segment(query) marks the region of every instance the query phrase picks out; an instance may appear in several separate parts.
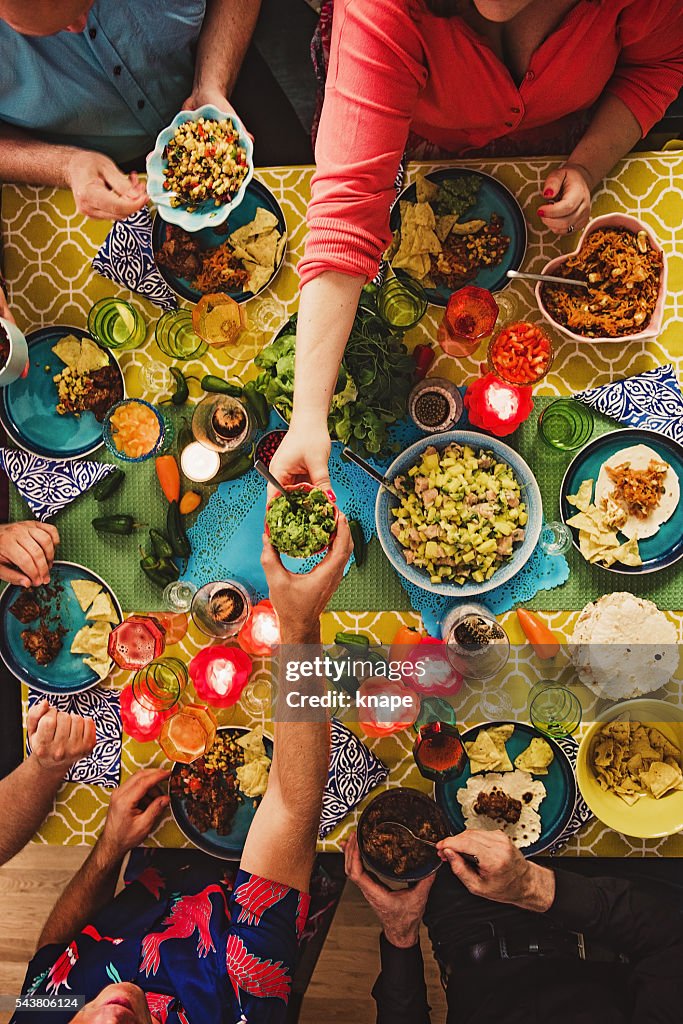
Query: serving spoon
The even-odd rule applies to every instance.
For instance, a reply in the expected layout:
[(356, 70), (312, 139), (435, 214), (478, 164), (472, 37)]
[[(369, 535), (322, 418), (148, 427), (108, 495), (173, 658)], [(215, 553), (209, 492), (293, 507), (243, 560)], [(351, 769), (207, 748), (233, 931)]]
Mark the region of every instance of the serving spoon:
[(580, 287), (590, 291), (590, 287), (588, 283), (580, 279), (568, 278), (545, 274), (538, 274), (526, 272), (521, 272), (513, 270), (509, 270), (505, 273), (508, 278), (513, 280), (518, 279), (557, 284), (567, 286)]
[[(407, 826), (399, 822), (387, 820), (381, 823), (381, 827), (390, 826), (400, 829), (407, 833), (415, 840), (435, 849), (438, 843), (431, 842), (416, 834)], [(458, 854), (471, 866), (475, 868), (479, 866), (479, 858), (475, 855), (464, 853)]]
[(400, 499), (401, 496), (396, 488), (390, 481), (351, 449), (345, 446), (342, 453), (348, 460), (352, 462), (360, 468), (377, 483), (395, 497)]
[(254, 461), (254, 467), (261, 476), (284, 496), (290, 507), (294, 508), (294, 503), (284, 485), (279, 482), (260, 459)]

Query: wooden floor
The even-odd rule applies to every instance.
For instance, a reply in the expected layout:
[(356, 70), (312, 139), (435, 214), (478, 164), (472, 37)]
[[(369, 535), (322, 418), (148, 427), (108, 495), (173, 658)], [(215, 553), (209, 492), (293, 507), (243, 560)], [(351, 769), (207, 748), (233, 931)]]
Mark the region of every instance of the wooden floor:
[[(374, 1024), (375, 1014), (370, 992), (378, 971), (378, 928), (374, 916), (354, 886), (348, 884), (304, 1002), (299, 1024), (350, 1024)], [(86, 855), (87, 849), (76, 847), (60, 848), (31, 845), (0, 870), (0, 996), (20, 993), (27, 964), (50, 908)], [(445, 1002), (433, 961), (424, 944), (434, 1024), (445, 1022)], [(0, 1024), (7, 1024), (10, 1014), (0, 1012)]]

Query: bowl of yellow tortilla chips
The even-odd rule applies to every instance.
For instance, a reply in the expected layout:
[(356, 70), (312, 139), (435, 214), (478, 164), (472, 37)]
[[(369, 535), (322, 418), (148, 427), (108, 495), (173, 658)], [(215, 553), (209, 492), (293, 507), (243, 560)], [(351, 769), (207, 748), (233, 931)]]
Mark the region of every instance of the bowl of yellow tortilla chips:
[(614, 705), (592, 724), (581, 740), (577, 758), (576, 775), (580, 792), (595, 816), (607, 826), (625, 835), (644, 839), (661, 838), (683, 830), (683, 711), (667, 701), (639, 698)]

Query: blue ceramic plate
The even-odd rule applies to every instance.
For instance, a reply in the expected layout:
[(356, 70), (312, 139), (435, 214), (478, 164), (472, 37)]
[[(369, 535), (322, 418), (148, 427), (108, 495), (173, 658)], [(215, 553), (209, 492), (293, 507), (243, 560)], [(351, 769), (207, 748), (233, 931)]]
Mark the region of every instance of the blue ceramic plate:
[(82, 610), (70, 585), (71, 580), (87, 579), (99, 583), (110, 596), (121, 622), (124, 617), (118, 599), (107, 583), (88, 568), (71, 562), (55, 561), (51, 573), (51, 585), (58, 581), (64, 588), (54, 601), (55, 615), (55, 625), (62, 625), (66, 630), (62, 647), (56, 658), (48, 666), (41, 666), (25, 651), (20, 633), (25, 629), (33, 628), (35, 624), (23, 625), (8, 610), (24, 588), (8, 585), (0, 597), (0, 656), (12, 673), (23, 682), (32, 688), (47, 694), (71, 694), (87, 690), (98, 683), (98, 677), (84, 662), (81, 655), (70, 654), (70, 646), (78, 630), (85, 625), (93, 625)]
[[(614, 430), (596, 438), (579, 451), (569, 466), (563, 479), (560, 492), (560, 511), (564, 523), (579, 511), (567, 502), (567, 496), (576, 494), (582, 482), (588, 479), (596, 481), (601, 467), (606, 460), (622, 449), (642, 443), (653, 449), (675, 471), (683, 486), (683, 446), (659, 433), (638, 428)], [(597, 565), (601, 569), (623, 575), (650, 573), (670, 566), (683, 557), (683, 499), (669, 520), (663, 524), (657, 534), (638, 542), (643, 565), (637, 566), (628, 566), (617, 563), (609, 567)], [(578, 548), (578, 530), (572, 528), (574, 547)], [(619, 539), (625, 541), (624, 535), (619, 535)]]
[[(253, 143), (242, 123), (234, 113), (227, 113), (207, 103), (193, 111), (185, 110), (176, 115), (170, 125), (159, 133), (153, 150), (147, 157), (146, 163), (147, 177), (147, 192), (152, 203), (158, 204), (160, 217), (191, 232), (207, 227), (222, 224), (244, 199), (246, 188), (253, 174)], [(231, 119), (236, 128), (240, 144), (246, 152), (248, 172), (240, 187), (230, 202), (216, 206), (214, 200), (208, 199), (198, 204), (193, 212), (189, 212), (185, 204), (175, 208), (170, 206), (168, 194), (164, 188), (164, 171), (167, 165), (165, 149), (180, 125), (190, 121), (197, 121), (201, 118), (219, 120)]]
[(385, 554), (398, 573), (410, 582), (424, 590), (447, 597), (470, 598), (480, 595), (501, 585), (517, 574), (530, 558), (538, 542), (541, 530), (543, 514), (540, 490), (531, 469), (518, 453), (495, 437), (475, 432), (458, 430), (423, 437), (399, 455), (385, 472), (386, 479), (393, 480), (396, 476), (407, 474), (408, 470), (419, 461), (425, 449), (433, 445), (441, 451), (453, 442), (492, 452), (497, 459), (506, 463), (511, 467), (520, 485), (529, 516), (524, 541), (515, 548), (511, 559), (500, 567), (491, 578), (482, 583), (468, 582), (461, 585), (454, 582), (431, 583), (427, 571), (406, 563), (401, 545), (389, 530), (394, 520), (390, 509), (398, 505), (398, 500), (384, 488), (380, 488), (377, 495), (375, 510), (377, 534)]
[[(226, 241), (227, 235), (253, 220), (258, 209), (262, 207), (275, 215), (278, 221), (278, 229), (286, 238), (287, 234), (286, 221), (281, 208), (274, 196), (267, 187), (253, 178), (247, 187), (243, 202), (230, 216), (227, 222), (218, 231), (213, 227), (208, 227), (197, 232), (197, 237), (203, 250), (217, 247)], [(189, 280), (176, 276), (164, 266), (158, 265), (159, 271), (166, 282), (178, 296), (196, 304), (201, 298), (203, 293), (193, 288)], [(285, 259), (286, 249), (285, 245), (278, 263), (268, 281), (255, 293), (248, 291), (225, 291), (238, 303), (244, 302), (267, 289), (278, 273)], [(152, 235), (152, 246), (155, 257), (166, 239), (167, 233), (167, 224), (158, 214), (154, 220)]]
[[(495, 267), (482, 269), (466, 284), (474, 284), (493, 292), (500, 291), (510, 283), (506, 275), (507, 271), (520, 269), (526, 252), (527, 242), (527, 226), (522, 209), (513, 194), (498, 180), (480, 171), (457, 167), (435, 171), (426, 175), (427, 179), (437, 184), (463, 176), (473, 175), (481, 179), (481, 187), (476, 204), (464, 212), (460, 218), (462, 222), (474, 219), (483, 219), (488, 222), (493, 212), (502, 216), (502, 233), (510, 238), (510, 244), (502, 262)], [(392, 232), (400, 228), (400, 201), (416, 202), (416, 185), (413, 183), (402, 191), (392, 210), (390, 224)], [(434, 305), (445, 306), (453, 290), (443, 286), (425, 289), (428, 299)], [(397, 277), (410, 277), (404, 269), (395, 271)]]
[[(64, 364), (52, 351), (52, 347), (65, 336), (71, 334), (80, 340), (91, 337), (87, 331), (68, 326), (56, 326), (38, 330), (27, 335), (30, 369), (26, 378), (17, 380), (0, 391), (0, 421), (14, 444), (32, 453), (50, 458), (69, 460), (91, 455), (103, 445), (103, 427), (89, 410), (78, 416), (57, 414), (56, 408), (58, 397), (53, 377), (64, 368)], [(112, 365), (118, 368), (124, 395), (125, 389), (123, 377), (113, 354), (105, 349)]]
[[(213, 829), (201, 833), (189, 820), (186, 809), (186, 800), (181, 798), (176, 793), (171, 793), (171, 810), (177, 825), (186, 838), (197, 848), (210, 855), (226, 860), (240, 860), (243, 851), (247, 835), (256, 811), (253, 805), (253, 798), (245, 798), (238, 808), (232, 820), (230, 831), (227, 835), (220, 835)], [(219, 734), (230, 734), (234, 739), (252, 732), (250, 728), (225, 726), (218, 730)], [(273, 741), (264, 735), (264, 744), (268, 758), (273, 758)], [(172, 773), (177, 774), (183, 765), (176, 763)]]
[[(505, 745), (511, 762), (528, 747), (532, 738), (539, 737), (549, 743), (555, 755), (547, 775), (533, 775), (534, 779), (542, 782), (546, 789), (546, 795), (539, 808), (542, 828), (540, 839), (521, 851), (528, 857), (539, 855), (553, 845), (564, 832), (572, 818), (577, 800), (577, 785), (571, 762), (560, 745), (531, 726), (523, 723), (514, 723), (515, 731)], [(466, 786), (470, 777), (469, 762), (462, 775), (445, 783), (437, 783), (435, 787), (436, 802), (446, 813), (457, 833), (464, 831), (465, 826), (457, 794), (460, 789)], [(481, 729), (510, 723), (495, 721), (476, 726), (461, 735), (464, 742), (473, 742)]]

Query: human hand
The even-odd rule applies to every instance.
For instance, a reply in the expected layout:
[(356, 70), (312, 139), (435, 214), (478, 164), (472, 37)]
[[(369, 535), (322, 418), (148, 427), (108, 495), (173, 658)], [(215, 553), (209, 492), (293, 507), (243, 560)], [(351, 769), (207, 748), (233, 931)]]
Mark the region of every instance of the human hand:
[(568, 163), (550, 173), (545, 181), (543, 195), (548, 200), (554, 200), (538, 209), (538, 214), (548, 228), (557, 234), (567, 234), (585, 227), (590, 217), (591, 201), (591, 182), (588, 170), (579, 164)]
[[(437, 843), (438, 854), (449, 863), (452, 871), (472, 894), (497, 902), (511, 904), (537, 912), (545, 912), (552, 905), (555, 894), (555, 877), (552, 871), (526, 860), (507, 835), (500, 830), (484, 831), (471, 829)], [(464, 853), (476, 858), (478, 863), (474, 866), (463, 858)]]
[(353, 543), (346, 517), (340, 512), (338, 518), (337, 529), (329, 549), (321, 562), (311, 572), (299, 574), (289, 572), (283, 565), (278, 553), (264, 533), (261, 561), (269, 587), (269, 597), (279, 617), (282, 641), (286, 643), (306, 642), (311, 640), (311, 632), (317, 633), (320, 616), (340, 583), (344, 569), (353, 550)]
[(30, 707), (27, 718), (27, 736), (33, 757), (43, 770), (58, 773), (62, 776), (80, 759), (92, 753), (96, 742), (96, 725), (93, 719), (57, 710), (48, 700), (44, 700)]
[(55, 545), (59, 543), (59, 534), (54, 526), (35, 521), (26, 521), (0, 525), (0, 579), (21, 587), (38, 586), (49, 583), (50, 571), (55, 555)]
[(139, 986), (129, 982), (107, 985), (95, 999), (87, 1003), (72, 1019), (72, 1024), (158, 1024), (158, 1018), (151, 1015), (145, 995)]
[[(332, 496), (328, 465), (331, 451), (331, 444), (327, 426), (307, 422), (299, 424), (293, 421), (282, 442), (274, 455), (269, 468), (275, 477), (285, 486), (304, 482), (308, 482), (328, 493), (328, 498)], [(269, 484), (268, 499), (274, 496), (274, 489)]]
[(160, 792), (160, 784), (169, 778), (170, 771), (163, 769), (142, 769), (130, 777), (112, 794), (103, 831), (98, 842), (107, 850), (112, 859), (118, 859), (143, 842), (156, 826), (170, 801), (169, 795)]
[(436, 877), (434, 874), (407, 889), (392, 891), (374, 880), (364, 869), (358, 845), (357, 836), (355, 831), (344, 845), (345, 871), (347, 876), (360, 890), (380, 921), (386, 939), (394, 946), (401, 948), (409, 948), (417, 944), (419, 937), (419, 926), (424, 913), (429, 893)]
[(94, 219), (115, 220), (123, 219), (142, 208), (148, 200), (145, 185), (139, 181), (136, 173), (132, 172), (130, 176), (125, 175), (110, 158), (102, 154), (80, 149), (75, 150), (67, 165), (66, 177), (74, 196), (77, 211), (83, 215)]
[(4, 292), (2, 288), (0, 288), (0, 317), (4, 318), (12, 323), (16, 323), (15, 319), (10, 309)]
[(239, 119), (239, 115), (227, 98), (224, 92), (218, 86), (195, 84), (192, 92), (188, 98), (182, 103), (182, 110), (189, 110), (193, 111), (204, 105), (211, 105), (227, 115), (233, 115)]

